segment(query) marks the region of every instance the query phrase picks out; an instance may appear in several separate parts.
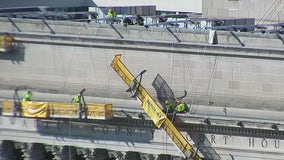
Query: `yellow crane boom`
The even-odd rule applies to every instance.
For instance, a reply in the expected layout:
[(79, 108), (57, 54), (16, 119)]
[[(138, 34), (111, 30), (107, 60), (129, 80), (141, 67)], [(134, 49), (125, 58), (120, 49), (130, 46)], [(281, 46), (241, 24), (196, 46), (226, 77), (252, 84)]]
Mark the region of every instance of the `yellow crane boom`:
[(195, 160), (200, 160), (202, 159), (193, 148), (192, 146), (177, 129), (173, 124), (167, 117), (165, 114), (143, 86), (141, 84), (126, 67), (120, 59), (122, 55), (120, 54), (114, 56), (114, 58), (111, 64), (112, 67), (126, 84), (130, 87), (130, 89), (139, 100), (141, 103), (143, 108), (147, 114), (158, 128), (162, 128), (172, 140), (175, 144), (180, 150), (182, 152), (184, 157), (190, 157)]

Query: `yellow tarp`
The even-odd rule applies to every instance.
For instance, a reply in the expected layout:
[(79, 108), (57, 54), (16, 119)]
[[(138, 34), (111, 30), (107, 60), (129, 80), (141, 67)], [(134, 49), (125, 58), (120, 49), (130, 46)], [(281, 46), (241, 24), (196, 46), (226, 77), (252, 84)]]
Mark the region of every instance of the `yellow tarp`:
[(98, 119), (109, 119), (113, 117), (112, 106), (111, 104), (88, 104), (87, 109), (88, 116), (91, 117)]
[(49, 106), (48, 103), (44, 102), (33, 102), (30, 101), (26, 102), (22, 102), (22, 115), (25, 117), (30, 117), (47, 118), (49, 115), (48, 110)]
[(49, 107), (50, 111), (50, 116), (57, 115), (54, 117), (58, 116), (63, 117), (69, 117), (76, 116), (78, 115), (77, 106), (76, 104), (65, 103), (59, 102), (49, 102), (50, 108)]
[(2, 112), (5, 113), (10, 113), (12, 116), (13, 112), (13, 105), (14, 105), (13, 101), (2, 101)]
[(9, 35), (1, 35), (0, 38), (0, 48), (12, 48), (13, 46), (14, 39), (13, 36)]
[[(60, 102), (34, 102), (28, 101), (30, 102), (23, 102), (22, 105), (22, 116), (27, 117), (41, 117), (39, 118), (56, 117), (67, 118), (78, 117), (78, 108), (77, 104), (64, 103)], [(87, 104), (86, 106), (88, 118), (91, 119), (112, 119), (113, 117), (113, 109), (112, 104)], [(2, 114), (5, 115), (13, 115), (13, 113), (14, 107), (13, 109), (14, 101), (5, 100), (3, 101), (2, 102)]]
[[(77, 104), (64, 103), (58, 102), (49, 102), (50, 108), (50, 117), (58, 117), (56, 116), (63, 117), (77, 117), (78, 115), (78, 108)], [(109, 119), (113, 118), (112, 105), (113, 104), (87, 104), (86, 107), (87, 114), (89, 119)]]

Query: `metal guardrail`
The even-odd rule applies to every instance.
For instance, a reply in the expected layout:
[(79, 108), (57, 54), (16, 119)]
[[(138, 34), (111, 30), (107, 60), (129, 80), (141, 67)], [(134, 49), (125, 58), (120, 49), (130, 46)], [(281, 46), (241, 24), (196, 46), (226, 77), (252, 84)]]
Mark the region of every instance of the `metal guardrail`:
[[(148, 44), (156, 44), (153, 46), (168, 47), (172, 48), (173, 42), (168, 42), (155, 40), (149, 41), (138, 39), (128, 39), (123, 36), (123, 39), (119, 39), (100, 37), (89, 36), (83, 35), (79, 36), (75, 35), (59, 34), (35, 33), (11, 33), (12, 35), (17, 36), (17, 42), (22, 43), (55, 44), (59, 45), (89, 47), (100, 47), (100, 42), (104, 43), (109, 42), (109, 44), (102, 47), (107, 48), (137, 50), (157, 51), (162, 52), (173, 52), (168, 49), (155, 49), (156, 47), (152, 49)], [(283, 49), (279, 48), (259, 48), (247, 46), (245, 47), (239, 46), (225, 45), (221, 45), (213, 46), (208, 44), (192, 43), (188, 42), (184, 42), (180, 44), (176, 44), (176, 47), (180, 49), (175, 52), (187, 54), (191, 53), (195, 54), (200, 52), (201, 54), (205, 55), (234, 56), (246, 58), (272, 59), (276, 59), (279, 60), (283, 59)], [(239, 51), (237, 55), (234, 53), (236, 50), (241, 51), (250, 52), (256, 52), (259, 54), (241, 54)], [(221, 50), (230, 50), (233, 52), (227, 52), (229, 51), (224, 52)], [(113, 45), (115, 41), (121, 45)], [(46, 39), (46, 35), (47, 36), (54, 39)], [(133, 41), (135, 41), (135, 46), (132, 47)], [(93, 44), (93, 40), (96, 40), (97, 43)], [(76, 38), (77, 41), (75, 41), (71, 38)], [(122, 45), (121, 42), (124, 42), (125, 45)], [(194, 50), (191, 52), (187, 51), (189, 50)], [(146, 44), (147, 48), (144, 47)], [(85, 43), (80, 42), (85, 41)], [(91, 43), (86, 43), (88, 41)], [(72, 41), (72, 44), (69, 42)], [(33, 37), (33, 39), (30, 38)], [(138, 46), (141, 45), (141, 47)]]

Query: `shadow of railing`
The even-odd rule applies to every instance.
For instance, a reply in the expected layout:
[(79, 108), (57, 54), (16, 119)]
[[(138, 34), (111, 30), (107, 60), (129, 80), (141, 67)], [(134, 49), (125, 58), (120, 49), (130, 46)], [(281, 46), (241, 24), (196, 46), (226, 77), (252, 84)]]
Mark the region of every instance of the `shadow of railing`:
[(42, 135), (51, 136), (55, 137), (60, 140), (69, 139), (78, 139), (87, 140), (91, 142), (95, 143), (100, 140), (105, 141), (111, 141), (115, 140), (122, 141), (128, 144), (133, 144), (141, 142), (142, 143), (147, 143), (154, 139), (153, 138), (154, 128), (142, 128), (146, 125), (143, 123), (150, 123), (143, 120), (130, 120), (127, 118), (117, 118), (110, 120), (89, 120), (67, 119), (63, 118), (61, 119), (37, 119), (35, 124), (38, 132)]
[(21, 64), (19, 63), (25, 61), (25, 49), (24, 45), (20, 43), (16, 43), (12, 49), (6, 52), (0, 53), (0, 59), (5, 60), (9, 60), (13, 62), (11, 63), (14, 63)]

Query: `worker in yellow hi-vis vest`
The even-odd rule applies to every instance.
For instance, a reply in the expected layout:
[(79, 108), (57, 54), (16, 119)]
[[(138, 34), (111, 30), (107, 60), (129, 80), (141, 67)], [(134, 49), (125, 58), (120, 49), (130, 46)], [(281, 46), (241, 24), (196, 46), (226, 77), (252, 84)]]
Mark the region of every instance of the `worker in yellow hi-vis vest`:
[(23, 102), (27, 101), (31, 101), (31, 98), (33, 94), (31, 91), (26, 91), (23, 96), (22, 99)]
[(188, 108), (186, 104), (179, 99), (177, 100), (176, 101), (177, 107), (176, 105), (175, 112), (178, 113), (185, 113), (189, 110), (186, 108)]
[(86, 104), (84, 99), (83, 92), (86, 90), (84, 89), (82, 90), (81, 90), (79, 94), (75, 95), (72, 99), (72, 103), (77, 104), (78, 116), (79, 119), (82, 119), (82, 115), (84, 114), (86, 120), (87, 118), (87, 111)]
[(112, 9), (109, 9), (107, 15), (109, 18), (107, 21), (107, 23), (113, 24), (114, 22), (118, 22), (116, 18), (117, 17), (117, 13)]
[(111, 9), (108, 10), (108, 15), (107, 13), (108, 17), (114, 18), (115, 17), (117, 17), (117, 13)]
[(72, 100), (73, 103), (80, 103), (80, 95), (78, 94), (79, 95), (75, 95)]

